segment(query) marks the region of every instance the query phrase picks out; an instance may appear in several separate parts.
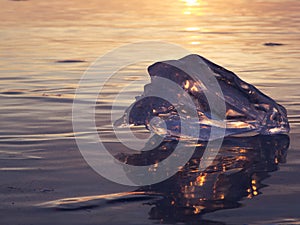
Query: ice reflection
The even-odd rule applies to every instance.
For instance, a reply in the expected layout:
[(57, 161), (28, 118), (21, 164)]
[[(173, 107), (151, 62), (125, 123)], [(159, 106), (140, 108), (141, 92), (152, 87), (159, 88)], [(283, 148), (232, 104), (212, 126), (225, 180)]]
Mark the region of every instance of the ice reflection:
[[(246, 198), (252, 198), (262, 193), (262, 189), (267, 186), (262, 181), (270, 176), (270, 172), (278, 170), (278, 164), (286, 162), (287, 151), (289, 146), (289, 136), (281, 134), (282, 135), (243, 137), (231, 137), (225, 138), (222, 147), (213, 162), (213, 164), (203, 171), (199, 171), (199, 165), (206, 146), (208, 142), (200, 142), (196, 145), (196, 149), (193, 156), (186, 165), (179, 169), (178, 173), (166, 181), (156, 184), (140, 188), (131, 192), (124, 192), (112, 194), (88, 196), (78, 196), (71, 198), (65, 198), (39, 204), (38, 207), (49, 208), (54, 208), (60, 210), (83, 210), (100, 207), (111, 207), (116, 205), (126, 211), (127, 207), (132, 210), (127, 204), (138, 204), (138, 207), (150, 206), (147, 218), (167, 224), (183, 223), (194, 224), (224, 224), (214, 221), (203, 220), (203, 215), (217, 210), (236, 208), (241, 206), (240, 201)], [(129, 164), (138, 165), (143, 165), (154, 164), (169, 156), (177, 145), (177, 141), (165, 141), (151, 151), (125, 153), (124, 150), (119, 148), (115, 154), (116, 158)], [(129, 177), (136, 176), (135, 171), (127, 171)], [(155, 166), (153, 170), (148, 172), (155, 174)], [(150, 141), (148, 145), (155, 145), (155, 143)]]
[[(198, 143), (195, 153), (189, 162), (173, 177), (161, 183), (141, 188), (137, 191), (152, 195), (156, 193), (164, 197), (150, 203), (152, 207), (149, 213), (150, 219), (162, 221), (166, 223), (175, 222), (185, 222), (200, 218), (203, 214), (223, 209), (236, 208), (240, 206), (239, 201), (245, 198), (251, 198), (262, 193), (262, 188), (266, 186), (261, 182), (271, 175), (268, 173), (278, 170), (278, 164), (286, 162), (287, 151), (289, 144), (289, 137), (285, 135), (264, 136), (260, 135), (259, 136), (240, 138), (236, 137), (226, 138), (218, 155), (210, 166), (204, 171), (200, 172), (198, 168), (207, 142)], [(170, 154), (177, 144), (176, 140), (162, 143), (158, 148), (149, 152), (143, 152), (140, 154), (118, 154), (119, 159), (128, 163), (137, 165), (148, 164), (162, 160)]]

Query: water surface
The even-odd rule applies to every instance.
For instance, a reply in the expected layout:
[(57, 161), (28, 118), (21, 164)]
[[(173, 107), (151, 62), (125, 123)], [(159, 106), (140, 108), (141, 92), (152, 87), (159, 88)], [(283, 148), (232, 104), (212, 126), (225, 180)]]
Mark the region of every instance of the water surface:
[[(195, 224), (299, 224), (300, 174), (300, 139), (299, 47), (300, 23), (299, 18), (300, 4), (299, 0), (260, 0), (248, 1), (240, 0), (224, 1), (218, 0), (168, 1), (124, 1), (118, 0), (110, 1), (94, 0), (40, 1), (36, 0), (20, 1), (0, 0), (0, 100), (1, 104), (0, 151), (0, 197), (1, 223), (6, 224), (135, 224), (172, 223)], [(138, 189), (117, 185), (96, 174), (85, 162), (76, 146), (72, 126), (72, 102), (79, 79), (92, 62), (108, 51), (121, 45), (144, 40), (159, 40), (179, 44), (190, 51), (201, 55), (233, 71), (246, 81), (252, 84), (287, 108), (292, 131), (289, 136), (259, 137), (226, 140), (213, 167), (205, 174), (198, 173), (197, 168), (204, 143), (200, 143), (191, 161), (177, 175), (163, 183)], [(106, 125), (113, 94), (125, 83), (116, 76), (100, 98), (97, 107), (97, 124), (113, 150), (120, 150), (120, 145), (110, 135)], [(148, 62), (128, 67), (119, 72), (129, 79), (149, 79), (144, 76)], [(142, 86), (128, 91), (128, 100), (122, 103), (125, 107), (135, 100), (130, 98), (142, 92)], [(48, 207), (36, 205), (55, 200), (59, 200)], [(172, 149), (172, 143), (165, 143), (160, 148)], [(283, 44), (274, 46), (264, 45), (271, 42)], [(167, 151), (158, 157), (168, 157)], [(148, 161), (155, 155), (147, 155)], [(76, 198), (69, 202), (65, 198)]]

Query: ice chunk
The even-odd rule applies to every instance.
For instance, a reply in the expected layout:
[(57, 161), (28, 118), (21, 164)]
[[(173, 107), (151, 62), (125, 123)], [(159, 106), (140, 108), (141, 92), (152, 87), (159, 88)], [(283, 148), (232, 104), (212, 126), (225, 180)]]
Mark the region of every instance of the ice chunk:
[[(173, 60), (154, 63), (153, 65), (149, 66), (148, 71), (151, 77), (151, 83), (144, 86), (144, 93), (140, 96), (136, 97), (136, 101), (127, 109), (124, 115), (120, 120), (116, 121), (115, 125), (144, 125), (150, 130), (158, 134), (167, 138), (198, 138), (202, 140), (216, 139), (222, 136), (258, 134), (269, 135), (289, 132), (289, 126), (286, 109), (269, 97), (264, 94), (252, 85), (242, 80), (232, 72), (222, 67), (217, 65), (201, 56), (192, 54), (178, 60)], [(183, 89), (191, 98), (198, 115), (198, 122), (190, 119), (188, 109), (192, 109), (185, 97), (176, 90), (172, 88), (162, 86), (158, 78), (162, 78), (167, 79), (175, 83)], [(172, 103), (162, 98), (156, 97), (155, 92), (163, 91), (174, 98)], [(216, 128), (225, 129), (225, 133), (221, 132), (213, 137), (210, 136), (212, 128)], [(215, 106), (223, 102), (225, 110), (222, 112)], [(182, 132), (182, 123), (188, 124), (189, 129)], [(211, 103), (209, 100), (208, 96), (212, 96), (218, 101)], [(193, 132), (197, 128), (201, 132)], [(219, 90), (214, 87), (219, 85)]]

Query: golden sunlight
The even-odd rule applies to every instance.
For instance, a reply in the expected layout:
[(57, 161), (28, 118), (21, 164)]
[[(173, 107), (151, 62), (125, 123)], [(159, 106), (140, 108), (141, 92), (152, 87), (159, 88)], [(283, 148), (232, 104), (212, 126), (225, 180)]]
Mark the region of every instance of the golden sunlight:
[(199, 0), (181, 0), (181, 2), (183, 2), (185, 6), (185, 10), (184, 8), (183, 14), (188, 15), (194, 14), (197, 15), (201, 14), (200, 9), (201, 9), (200, 6), (202, 2)]
[(184, 29), (187, 31), (198, 31), (201, 29), (198, 27), (188, 27)]
[(183, 3), (184, 1), (186, 5), (189, 6), (198, 6), (199, 5), (199, 1), (197, 0), (183, 0)]

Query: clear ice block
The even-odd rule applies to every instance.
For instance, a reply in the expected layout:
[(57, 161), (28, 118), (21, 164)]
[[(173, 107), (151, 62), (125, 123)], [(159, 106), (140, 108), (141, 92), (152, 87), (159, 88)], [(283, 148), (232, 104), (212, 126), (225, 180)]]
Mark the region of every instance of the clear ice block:
[[(166, 138), (197, 138), (204, 141), (223, 137), (223, 136), (259, 134), (268, 135), (284, 133), (288, 133), (290, 129), (286, 109), (252, 85), (242, 80), (234, 73), (198, 55), (192, 54), (178, 60), (174, 60), (157, 62), (147, 68), (151, 78), (151, 83), (144, 86), (144, 93), (140, 96), (136, 97), (136, 101), (126, 110), (124, 115), (120, 120), (116, 121), (115, 125), (145, 125), (147, 129)], [(170, 80), (179, 86), (189, 95), (193, 102), (198, 115), (198, 121), (191, 120), (187, 111), (189, 103), (174, 89), (162, 86), (156, 78), (158, 77)], [(218, 112), (208, 100), (208, 95), (225, 103), (225, 111), (223, 116), (218, 115)], [(162, 90), (169, 96), (173, 96), (176, 101), (175, 105), (162, 98), (155, 97), (155, 93)], [(212, 128), (226, 129), (222, 132), (211, 137), (211, 132)], [(184, 121), (191, 129), (185, 129), (184, 133), (181, 132), (181, 125)], [(217, 83), (220, 87), (221, 93), (214, 88)], [(177, 113), (184, 106), (183, 114)], [(214, 83), (210, 83), (211, 79), (215, 79)], [(201, 132), (193, 132), (197, 128)]]

